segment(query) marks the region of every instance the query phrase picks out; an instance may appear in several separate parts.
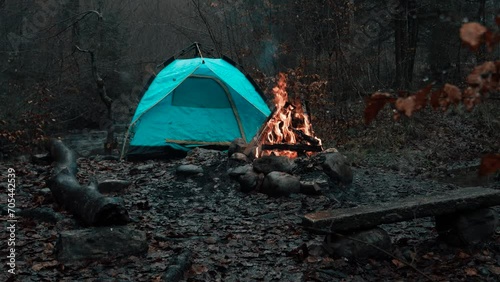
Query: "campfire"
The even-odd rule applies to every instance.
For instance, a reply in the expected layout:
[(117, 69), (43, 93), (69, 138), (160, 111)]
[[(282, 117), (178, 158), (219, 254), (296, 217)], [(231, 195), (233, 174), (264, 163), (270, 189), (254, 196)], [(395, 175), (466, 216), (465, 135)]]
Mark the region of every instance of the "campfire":
[(310, 155), (314, 152), (322, 151), (321, 140), (314, 136), (314, 132), (309, 117), (305, 111), (301, 100), (297, 95), (290, 99), (286, 89), (287, 85), (287, 78), (285, 74), (280, 73), (278, 83), (273, 89), (275, 109), (268, 120), (260, 131), (257, 140), (258, 144), (256, 156), (260, 157), (269, 155), (286, 156), (290, 158), (295, 158), (300, 155)]

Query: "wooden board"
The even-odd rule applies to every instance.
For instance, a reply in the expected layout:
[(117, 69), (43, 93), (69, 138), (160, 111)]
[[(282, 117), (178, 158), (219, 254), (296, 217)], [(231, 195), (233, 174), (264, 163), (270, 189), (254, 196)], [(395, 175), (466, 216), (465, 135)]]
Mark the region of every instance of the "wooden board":
[(415, 218), (448, 214), (462, 211), (473, 210), (493, 206), (500, 205), (500, 190), (475, 187), (448, 191), (443, 193), (431, 195), (411, 197), (395, 202), (384, 203), (379, 205), (361, 206), (351, 208), (323, 211), (307, 214), (303, 218), (303, 224), (305, 228), (310, 228), (323, 230), (342, 231), (371, 228), (383, 224), (411, 220)]

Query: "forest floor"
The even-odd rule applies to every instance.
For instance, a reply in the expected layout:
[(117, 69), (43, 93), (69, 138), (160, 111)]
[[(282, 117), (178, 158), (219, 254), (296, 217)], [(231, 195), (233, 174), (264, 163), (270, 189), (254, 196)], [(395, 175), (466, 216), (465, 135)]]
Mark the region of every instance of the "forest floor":
[[(336, 147), (350, 159), (354, 172), (354, 182), (351, 186), (328, 191), (320, 196), (295, 195), (281, 198), (274, 198), (255, 192), (247, 194), (238, 191), (238, 184), (227, 177), (227, 156), (223, 153), (208, 159), (188, 158), (168, 161), (122, 162), (80, 158), (78, 178), (83, 183), (94, 175), (98, 179), (126, 179), (132, 182), (131, 186), (115, 195), (123, 198), (133, 221), (128, 226), (146, 232), (149, 246), (148, 255), (138, 256), (110, 257), (104, 260), (67, 263), (58, 262), (53, 252), (58, 233), (65, 230), (84, 228), (71, 215), (58, 208), (49, 193), (43, 192), (50, 174), (50, 164), (36, 164), (19, 161), (0, 163), (3, 186), (6, 182), (5, 173), (10, 166), (16, 170), (17, 189), (15, 198), (17, 209), (47, 207), (62, 215), (62, 219), (54, 223), (19, 217), (16, 238), (16, 275), (9, 278), (6, 272), (0, 273), (0, 281), (11, 281), (162, 281), (161, 277), (178, 255), (187, 250), (192, 253), (192, 264), (185, 276), (186, 281), (427, 281), (415, 268), (437, 281), (498, 281), (500, 277), (500, 227), (490, 240), (474, 246), (454, 247), (439, 241), (431, 217), (382, 226), (391, 236), (394, 246), (388, 251), (400, 260), (408, 260), (412, 267), (402, 265), (391, 257), (354, 260), (327, 256), (320, 250), (324, 236), (312, 234), (301, 227), (301, 219), (304, 214), (320, 210), (392, 201), (414, 195), (421, 195), (468, 186), (487, 187), (500, 190), (499, 175), (479, 179), (476, 172), (480, 157), (486, 152), (500, 152), (500, 106), (495, 109), (485, 106), (472, 113), (451, 112), (446, 114), (425, 113), (412, 119), (395, 123), (384, 117), (367, 127), (356, 121), (342, 121), (335, 130), (316, 128), (318, 134), (332, 131), (341, 137), (325, 139), (327, 145)], [(205, 174), (191, 177), (180, 177), (175, 172), (176, 167), (184, 163), (197, 164), (204, 168)], [(137, 172), (136, 168), (145, 164), (153, 164), (152, 169)], [(305, 244), (308, 250), (308, 256), (300, 256), (297, 251)], [(7, 247), (4, 243), (1, 252), (3, 265)], [(7, 242), (9, 234), (1, 232), (0, 240)], [(1, 205), (6, 207), (6, 197), (1, 197)], [(3, 209), (2, 218), (7, 218)]]

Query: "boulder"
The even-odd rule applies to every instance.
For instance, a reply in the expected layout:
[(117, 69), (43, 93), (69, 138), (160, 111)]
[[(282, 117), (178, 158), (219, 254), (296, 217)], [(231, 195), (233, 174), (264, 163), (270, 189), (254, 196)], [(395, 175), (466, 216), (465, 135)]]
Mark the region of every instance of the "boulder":
[(300, 192), (300, 182), (299, 178), (286, 173), (284, 172), (274, 171), (267, 174), (264, 179), (262, 186), (262, 192), (271, 196), (287, 196), (291, 194)]
[(177, 174), (182, 175), (194, 175), (205, 172), (204, 171), (203, 168), (200, 167), (200, 166), (189, 164), (185, 165), (181, 165), (177, 167), (176, 172)]
[(234, 154), (237, 153), (243, 153), (247, 147), (248, 144), (241, 138), (236, 138), (238, 139), (233, 140), (228, 149), (228, 157), (230, 157)]
[(329, 177), (322, 171), (314, 171), (312, 172), (307, 173), (303, 174), (300, 174), (301, 182), (312, 182), (316, 183), (319, 187), (320, 188), (325, 191), (331, 188), (332, 183), (331, 182)]
[(248, 157), (245, 154), (237, 152), (233, 154), (230, 157), (231, 160), (239, 161), (243, 162), (247, 162), (248, 161)]
[(249, 160), (247, 156), (245, 154), (241, 153), (235, 153), (231, 155), (228, 160), (227, 165), (230, 168), (232, 168), (240, 166), (249, 162)]
[(316, 181), (312, 180), (314, 181), (300, 181), (300, 193), (308, 195), (318, 195), (322, 194), (322, 190), (320, 186), (318, 185)]
[(135, 175), (140, 173), (144, 173), (145, 172), (153, 169), (154, 168), (154, 164), (150, 163), (151, 164), (146, 164), (137, 166), (131, 169), (129, 173), (131, 174), (129, 175)]
[(247, 165), (235, 167), (228, 170), (228, 174), (230, 177), (235, 179), (240, 176), (245, 174), (250, 171), (253, 171), (253, 169), (252, 165), (248, 164)]
[(238, 176), (237, 181), (239, 182), (240, 186), (240, 190), (243, 192), (250, 192), (257, 189), (262, 181), (263, 177), (263, 174), (259, 174), (253, 171), (254, 170), (250, 170), (245, 173), (246, 174), (240, 175)]
[(352, 169), (348, 163), (347, 165), (346, 157), (341, 154), (337, 152), (331, 153), (321, 153), (322, 165), (323, 171), (329, 176), (331, 180), (347, 185), (352, 183), (353, 179)]
[(64, 262), (106, 258), (122, 255), (135, 255), (147, 253), (148, 249), (146, 234), (142, 231), (131, 229), (127, 227), (104, 227), (100, 228), (93, 228), (78, 230), (70, 230), (61, 232), (56, 242), (55, 249), (57, 259)]
[[(377, 258), (384, 257), (387, 255), (372, 246), (391, 252), (391, 240), (389, 234), (384, 230), (380, 228), (371, 229), (352, 233), (343, 236), (339, 236), (335, 234), (326, 235), (323, 245), (325, 249), (331, 256), (338, 257), (344, 257), (350, 259)], [(356, 240), (349, 239), (351, 238)]]
[(436, 229), (441, 238), (451, 245), (474, 245), (491, 237), (495, 233), (498, 223), (498, 215), (496, 211), (488, 208), (471, 211), (438, 216), (435, 217), (436, 225)]
[(264, 156), (253, 161), (253, 166), (256, 171), (266, 174), (275, 171), (290, 173), (295, 168), (295, 164), (292, 160), (287, 157), (283, 156)]

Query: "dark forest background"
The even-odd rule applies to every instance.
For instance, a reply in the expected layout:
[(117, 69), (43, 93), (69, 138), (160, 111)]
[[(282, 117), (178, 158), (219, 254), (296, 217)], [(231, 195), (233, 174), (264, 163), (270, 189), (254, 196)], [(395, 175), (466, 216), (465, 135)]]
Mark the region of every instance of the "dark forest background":
[[(420, 89), (430, 82), (464, 84), (464, 79), (474, 66), (486, 60), (499, 57), (500, 51), (488, 52), (484, 50), (474, 53), (463, 47), (457, 32), (464, 22), (475, 21), (495, 28), (494, 18), (500, 9), (500, 2), (483, 0), (454, 1), (406, 0), (373, 1), (315, 0), (294, 1), (276, 0), (223, 0), (211, 1), (189, 0), (184, 1), (162, 0), (40, 0), (0, 0), (0, 96), (0, 140), (3, 147), (35, 144), (54, 132), (87, 128), (103, 128), (111, 120), (120, 128), (128, 123), (139, 100), (142, 88), (151, 75), (159, 71), (156, 66), (192, 43), (198, 42), (215, 56), (228, 55), (267, 89), (279, 71), (289, 72), (291, 81), (301, 87), (294, 88), (311, 103), (311, 110), (318, 120), (314, 128), (328, 136), (329, 129), (322, 128), (329, 120), (347, 120), (353, 116), (351, 105), (378, 90)], [(77, 49), (92, 51), (95, 56), (95, 67), (106, 86), (107, 95), (113, 100), (110, 116), (96, 86), (90, 55)], [(361, 118), (363, 112), (354, 112)]]

